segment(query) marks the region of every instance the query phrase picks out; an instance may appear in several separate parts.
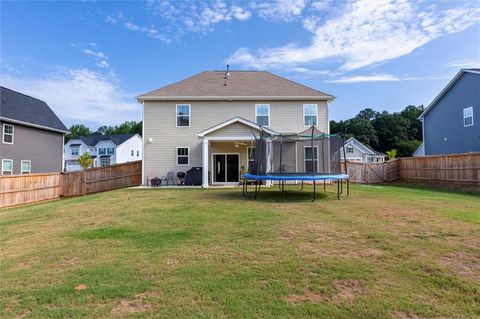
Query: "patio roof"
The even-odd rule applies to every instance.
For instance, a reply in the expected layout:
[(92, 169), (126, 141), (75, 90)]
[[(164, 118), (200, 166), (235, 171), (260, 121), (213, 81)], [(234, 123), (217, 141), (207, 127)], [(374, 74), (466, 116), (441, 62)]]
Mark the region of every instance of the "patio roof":
[(196, 134), (200, 137), (205, 137), (205, 136), (235, 123), (240, 123), (250, 128), (258, 131), (262, 130), (269, 134), (274, 135), (278, 135), (279, 133), (269, 128), (262, 126), (258, 125), (258, 124), (251, 121), (243, 118), (241, 117), (235, 117), (231, 119), (226, 121), (225, 121), (213, 126), (206, 129)]

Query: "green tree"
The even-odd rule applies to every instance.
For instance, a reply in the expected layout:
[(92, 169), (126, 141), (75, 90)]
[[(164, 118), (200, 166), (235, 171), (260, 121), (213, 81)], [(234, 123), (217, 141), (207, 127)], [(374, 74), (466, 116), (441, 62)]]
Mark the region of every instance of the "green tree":
[(395, 149), (391, 149), (393, 150), (386, 151), (387, 156), (389, 160), (391, 160), (395, 159), (397, 154), (397, 150)]
[(65, 137), (65, 142), (67, 142), (71, 139), (77, 138), (81, 136), (87, 136), (91, 134), (91, 133), (90, 129), (86, 126), (82, 124), (74, 124), (76, 125), (72, 125), (69, 130), (70, 131)]
[(91, 154), (88, 152), (86, 152), (79, 157), (79, 165), (85, 170), (93, 166), (93, 161), (95, 161), (91, 158)]

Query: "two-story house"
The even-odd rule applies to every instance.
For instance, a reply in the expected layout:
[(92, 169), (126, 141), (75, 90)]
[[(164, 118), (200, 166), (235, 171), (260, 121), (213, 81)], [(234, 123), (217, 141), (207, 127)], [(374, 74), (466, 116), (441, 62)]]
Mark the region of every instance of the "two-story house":
[[(143, 104), (143, 135), (144, 139), (143, 184), (147, 184), (150, 178), (164, 176), (171, 172), (176, 173), (180, 171), (186, 172), (193, 167), (202, 167), (202, 186), (207, 187), (211, 184), (222, 184), (239, 183), (241, 172), (246, 170), (254, 150), (253, 133), (258, 135), (261, 128), (272, 134), (300, 132), (313, 125), (325, 133), (329, 133), (328, 108), (334, 97), (330, 95), (268, 72), (260, 71), (207, 71), (175, 83), (141, 95), (136, 98)], [(296, 160), (297, 170), (303, 170), (312, 153), (307, 149), (298, 147)]]
[(142, 144), (142, 138), (137, 134), (120, 134), (118, 135), (98, 135), (82, 136), (78, 138), (72, 139), (66, 143), (64, 147), (65, 167), (66, 171), (74, 171), (82, 169), (79, 163), (79, 157), (87, 152), (91, 155), (94, 167), (106, 166), (133, 161), (142, 160), (143, 149)]
[[(381, 153), (374, 150), (368, 146), (362, 143), (353, 137), (344, 142), (345, 156), (348, 161), (366, 163), (380, 163), (385, 162), (386, 154)], [(340, 156), (342, 161), (344, 161), (344, 156), (343, 152), (340, 152)]]
[(480, 69), (462, 69), (456, 75), (430, 104), (424, 111), (419, 118), (423, 124), (423, 143), (414, 154), (414, 156), (448, 154), (472, 152), (476, 152), (480, 151)]
[(58, 172), (62, 171), (64, 135), (68, 133), (68, 129), (44, 101), (32, 97), (4, 87), (0, 87), (0, 118), (1, 140), (0, 145), (1, 175)]

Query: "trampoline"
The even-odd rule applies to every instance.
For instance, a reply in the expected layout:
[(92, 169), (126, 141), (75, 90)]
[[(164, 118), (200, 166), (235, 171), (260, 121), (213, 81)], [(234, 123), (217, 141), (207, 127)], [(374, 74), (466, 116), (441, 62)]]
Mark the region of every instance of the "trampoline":
[(313, 182), (313, 197), (312, 202), (316, 200), (316, 190), (317, 182), (323, 182), (324, 191), (326, 191), (326, 182), (337, 182), (337, 200), (343, 192), (343, 184), (346, 183), (346, 195), (349, 196), (349, 177), (345, 161), (343, 167), (340, 158), (341, 153), (345, 157), (344, 139), (340, 136), (322, 133), (313, 125), (308, 130), (295, 134), (285, 134), (271, 135), (262, 130), (259, 137), (252, 133), (255, 141), (254, 152), (250, 153), (248, 172), (242, 176), (243, 180), (243, 196), (246, 197), (248, 193), (248, 183), (252, 182), (254, 186), (254, 198), (256, 199), (263, 181), (277, 182), (284, 200), (285, 196), (285, 183), (290, 181), (301, 182), (301, 190), (303, 191), (304, 182)]

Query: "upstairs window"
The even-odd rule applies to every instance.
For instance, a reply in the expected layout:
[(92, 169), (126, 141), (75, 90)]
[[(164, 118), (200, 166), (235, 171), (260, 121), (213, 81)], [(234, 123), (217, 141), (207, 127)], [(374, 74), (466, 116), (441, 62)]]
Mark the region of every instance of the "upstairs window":
[(316, 146), (315, 145), (312, 152), (312, 147), (305, 147), (304, 152), (304, 156), (305, 172), (308, 173), (316, 172), (318, 167), (318, 150)]
[(354, 151), (353, 150), (353, 146), (347, 146), (346, 149), (346, 153), (352, 154)]
[(176, 107), (176, 126), (179, 127), (189, 127), (190, 125), (190, 105), (188, 104), (177, 104)]
[(73, 147), (71, 147), (71, 155), (74, 156), (78, 156), (79, 154), (79, 147), (77, 146)]
[(113, 155), (115, 152), (115, 148), (107, 148), (107, 154), (109, 155)]
[(184, 166), (189, 165), (189, 148), (187, 147), (177, 147), (177, 151), (176, 162), (177, 166)]
[(134, 156), (134, 150), (131, 150), (131, 156)]
[(318, 120), (318, 105), (316, 104), (304, 104), (303, 106), (304, 122), (304, 126), (313, 126), (311, 125), (317, 126)]
[(137, 157), (139, 157), (139, 150), (137, 150)]
[(13, 160), (7, 159), (3, 159), (2, 162), (2, 175), (11, 175), (13, 171)]
[(5, 124), (3, 126), (3, 143), (9, 144), (13, 144), (14, 136), (14, 127), (13, 125)]
[(21, 163), (21, 174), (30, 174), (31, 172), (31, 161), (27, 160), (22, 160)]
[(472, 126), (474, 124), (473, 119), (473, 107), (463, 108), (463, 117), (464, 127)]
[(98, 151), (99, 155), (106, 155), (106, 148), (98, 148)]
[(256, 122), (258, 125), (265, 126), (269, 126), (270, 124), (270, 105), (268, 104), (256, 104), (255, 107), (255, 112)]

